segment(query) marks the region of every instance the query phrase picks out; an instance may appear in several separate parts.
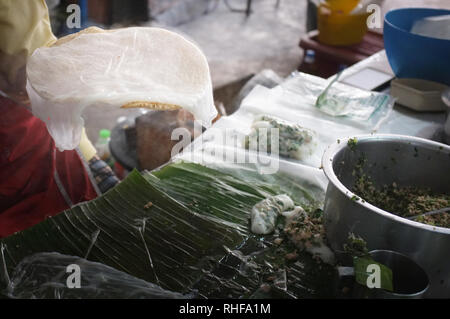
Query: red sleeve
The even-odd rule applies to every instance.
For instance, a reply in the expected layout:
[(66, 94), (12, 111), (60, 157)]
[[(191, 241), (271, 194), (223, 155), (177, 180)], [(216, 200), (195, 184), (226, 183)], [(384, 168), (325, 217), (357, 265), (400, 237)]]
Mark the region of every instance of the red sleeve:
[(55, 149), (54, 142), (48, 132), (44, 123), (39, 119), (33, 116), (31, 112), (20, 106), (0, 96), (0, 237), (4, 237), (40, 222), (48, 216), (52, 216), (70, 207), (55, 180), (55, 173), (59, 179), (72, 203), (74, 204), (95, 198), (97, 194), (88, 177), (82, 161), (76, 151), (68, 151), (60, 152)]

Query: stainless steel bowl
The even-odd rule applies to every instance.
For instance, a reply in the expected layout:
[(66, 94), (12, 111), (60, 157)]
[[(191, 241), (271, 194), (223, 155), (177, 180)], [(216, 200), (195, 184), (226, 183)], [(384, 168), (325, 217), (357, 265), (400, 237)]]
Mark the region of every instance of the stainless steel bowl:
[(422, 224), (392, 214), (359, 199), (355, 201), (355, 195), (351, 190), (356, 177), (352, 173), (359, 160), (363, 157), (367, 160), (363, 169), (372, 179), (376, 185), (382, 185), (396, 183), (400, 186), (411, 186), (428, 187), (439, 193), (450, 193), (450, 146), (424, 139), (398, 135), (367, 135), (356, 137), (358, 143), (353, 147), (348, 146), (348, 139), (343, 139), (328, 147), (322, 159), (323, 169), (330, 182), (327, 189), (324, 209), (326, 232), (332, 248), (338, 251), (342, 250), (350, 232), (360, 236), (367, 241), (369, 250), (382, 249), (396, 251), (406, 255), (412, 259), (427, 272), (430, 282), (426, 297), (439, 298), (450, 298), (450, 229)]
[(447, 89), (447, 90), (443, 92), (442, 97), (443, 102), (447, 105), (447, 116), (446, 121), (444, 125), (445, 142), (450, 145), (450, 89)]

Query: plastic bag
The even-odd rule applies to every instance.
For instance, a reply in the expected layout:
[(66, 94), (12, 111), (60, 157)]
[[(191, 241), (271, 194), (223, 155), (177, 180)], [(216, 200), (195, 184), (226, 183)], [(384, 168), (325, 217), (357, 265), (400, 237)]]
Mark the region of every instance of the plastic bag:
[(238, 110), (240, 106), (242, 101), (251, 91), (256, 85), (260, 85), (268, 88), (272, 88), (280, 84), (284, 80), (280, 76), (270, 69), (264, 69), (249, 80), (244, 85), (239, 92), (237, 96), (234, 100), (232, 109), (233, 111)]
[[(359, 127), (373, 131), (377, 130), (382, 123), (391, 113), (395, 100), (389, 95), (376, 92), (366, 91), (337, 82), (334, 83), (329, 87), (330, 82), (336, 79), (328, 80), (300, 72), (295, 72), (292, 76), (285, 81), (279, 86), (273, 89), (276, 95), (284, 101), (290, 101), (289, 105), (294, 109), (305, 111), (323, 118), (335, 118), (336, 121)], [(321, 100), (317, 100), (321, 96)]]
[(68, 41), (64, 41), (51, 47), (38, 48), (29, 59), (27, 65), (27, 90), (31, 101), (33, 113), (47, 124), (47, 127), (59, 150), (70, 150), (78, 146), (83, 125), (82, 113), (85, 108), (91, 107), (109, 109), (124, 107), (144, 107), (162, 109), (184, 108), (193, 114), (205, 127), (209, 127), (213, 119), (217, 114), (213, 100), (211, 79), (206, 58), (197, 46), (175, 33), (157, 28), (134, 27), (130, 28), (106, 31), (97, 28), (83, 33)]

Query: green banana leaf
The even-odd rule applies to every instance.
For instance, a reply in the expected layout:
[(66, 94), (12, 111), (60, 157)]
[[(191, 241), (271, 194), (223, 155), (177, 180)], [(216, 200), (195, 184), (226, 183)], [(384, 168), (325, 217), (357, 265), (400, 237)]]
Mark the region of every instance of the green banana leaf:
[[(308, 254), (303, 254), (295, 261), (287, 261), (284, 256), (295, 249), (288, 243), (278, 246), (273, 244), (271, 236), (255, 236), (248, 232), (250, 207), (270, 194), (288, 192), (296, 202), (311, 210), (322, 205), (299, 184), (290, 181), (289, 177), (280, 175), (269, 179), (253, 173), (239, 171), (223, 172), (192, 163), (174, 163), (154, 173), (134, 171), (116, 187), (97, 199), (76, 206), (31, 228), (1, 240), (0, 285), (5, 295), (19, 277), (16, 267), (26, 258), (39, 253), (51, 252), (78, 257), (110, 267), (124, 275), (129, 275), (175, 293), (194, 293), (199, 297), (213, 298), (218, 297), (328, 297), (332, 295), (330, 285), (331, 267), (317, 264)], [(269, 276), (271, 290), (261, 288)], [(25, 269), (36, 269), (30, 266)]]
[[(230, 227), (223, 227), (192, 214), (187, 208), (179, 204), (147, 182), (138, 172), (134, 170), (126, 180), (103, 196), (88, 203), (76, 206), (25, 231), (16, 234), (2, 240), (4, 263), (9, 271), (25, 257), (38, 252), (58, 252), (62, 254), (84, 257), (90, 260), (99, 262), (147, 281), (155, 283), (166, 289), (182, 292), (194, 282), (209, 265), (209, 258), (218, 259), (224, 255), (223, 245), (234, 247), (242, 242), (243, 237)], [(154, 204), (149, 208), (144, 208), (150, 201)]]
[[(284, 257), (287, 253), (294, 251), (295, 247), (285, 243), (280, 247), (271, 245), (271, 236), (254, 236), (249, 231), (250, 211), (254, 204), (270, 195), (285, 193), (292, 197), (296, 203), (311, 212), (323, 206), (321, 190), (315, 186), (296, 179), (284, 173), (269, 175), (262, 175), (253, 170), (239, 169), (225, 169), (219, 166), (212, 169), (196, 164), (183, 162), (166, 166), (156, 172), (143, 174), (146, 179), (197, 213), (219, 223), (232, 226), (250, 237), (237, 251), (230, 252), (220, 263), (213, 273), (207, 273), (195, 287), (200, 291), (206, 291), (205, 297), (215, 298), (234, 297), (331, 297), (333, 269), (326, 265), (318, 265), (308, 253), (301, 254), (299, 261), (286, 264)], [(285, 280), (285, 291), (262, 294), (258, 289), (264, 277), (273, 277), (274, 267), (284, 269), (289, 274)], [(252, 267), (248, 267), (249, 257), (252, 258)], [(241, 255), (242, 251), (249, 255)]]
[(306, 184), (310, 191), (305, 189), (305, 184), (296, 182), (292, 177), (282, 173), (274, 175), (263, 175), (251, 170), (233, 169), (214, 169), (194, 163), (181, 162), (169, 165), (156, 172), (145, 172), (144, 176), (147, 181), (179, 201), (193, 211), (217, 221), (232, 225), (247, 234), (249, 233), (249, 221), (251, 208), (257, 203), (268, 196), (284, 193), (288, 194), (296, 203), (310, 212), (323, 206), (323, 201), (312, 194), (318, 191), (315, 186)]

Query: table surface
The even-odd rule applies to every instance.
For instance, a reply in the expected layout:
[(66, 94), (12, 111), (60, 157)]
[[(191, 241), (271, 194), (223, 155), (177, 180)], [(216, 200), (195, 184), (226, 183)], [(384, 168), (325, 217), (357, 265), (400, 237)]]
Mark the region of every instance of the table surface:
[[(396, 104), (393, 109), (389, 117), (378, 129), (376, 133), (385, 134), (396, 134), (407, 135), (425, 138), (440, 142), (444, 142), (444, 125), (446, 117), (445, 112), (417, 112)], [(342, 78), (355, 73), (365, 68), (369, 67), (377, 69), (383, 72), (393, 74), (389, 64), (384, 49), (366, 59), (357, 63), (343, 71)], [(123, 148), (126, 143), (124, 137), (118, 138), (114, 149)], [(136, 159), (135, 156), (125, 156), (127, 159), (127, 166), (135, 164)], [(195, 151), (202, 146), (194, 141), (191, 151)], [(112, 131), (121, 136), (119, 131)], [(388, 93), (389, 87), (386, 91)]]
[[(381, 134), (395, 134), (412, 136), (424, 138), (440, 142), (444, 142), (444, 125), (446, 116), (444, 112), (417, 112), (399, 105), (395, 105), (387, 118), (382, 123), (374, 133)], [(226, 147), (222, 140), (216, 141), (214, 134), (218, 131), (208, 129), (202, 134), (202, 138), (196, 138), (186, 150), (174, 157), (171, 161), (176, 160), (177, 158), (197, 161), (197, 160), (204, 160), (203, 154), (208, 154), (212, 148)], [(248, 108), (241, 106), (239, 110), (231, 115), (223, 117), (211, 127), (220, 130), (225, 136), (227, 130), (241, 130), (250, 127), (254, 117), (248, 115)], [(364, 68), (369, 67), (392, 74), (385, 52), (383, 50), (368, 58), (344, 70), (342, 76), (344, 78)], [(295, 162), (296, 169), (307, 166), (311, 168), (319, 170), (319, 166), (311, 163)], [(240, 152), (239, 147), (235, 145), (236, 151)], [(336, 136), (335, 138), (343, 138), (346, 136)], [(298, 116), (302, 116), (300, 109)], [(233, 146), (226, 143), (227, 147)], [(323, 123), (318, 125), (323, 127)]]
[[(410, 135), (430, 139), (440, 142), (444, 142), (444, 125), (446, 118), (445, 112), (418, 112), (407, 108), (397, 104), (395, 104), (391, 115), (380, 127), (377, 132), (378, 133)], [(368, 58), (344, 70), (340, 78), (344, 78), (365, 68), (370, 67), (393, 75), (393, 72), (389, 64), (385, 51), (383, 50)], [(389, 87), (385, 92), (389, 93)]]

